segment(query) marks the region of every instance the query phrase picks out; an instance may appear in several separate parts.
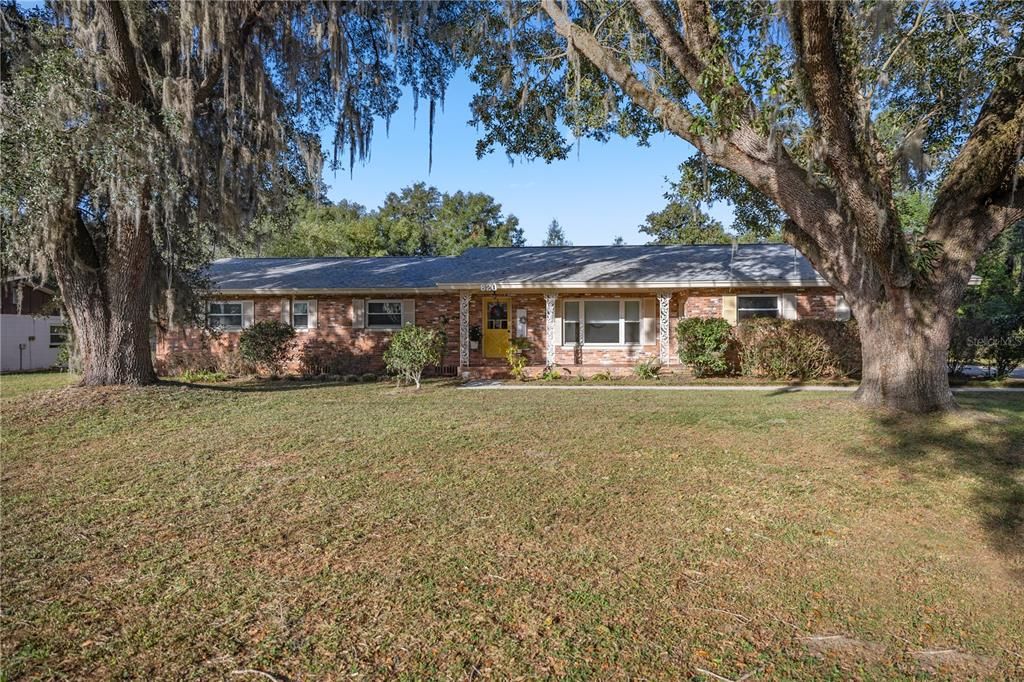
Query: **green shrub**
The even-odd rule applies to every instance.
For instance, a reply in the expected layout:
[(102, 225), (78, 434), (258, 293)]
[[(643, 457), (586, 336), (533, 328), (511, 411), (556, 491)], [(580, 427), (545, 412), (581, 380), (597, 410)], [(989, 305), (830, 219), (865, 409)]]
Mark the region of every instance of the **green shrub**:
[(271, 375), (276, 375), (280, 371), (294, 344), (296, 332), (290, 325), (278, 321), (267, 320), (256, 323), (246, 328), (241, 332), (238, 349), (241, 358), (257, 367), (266, 369)]
[(983, 327), (984, 321), (958, 316), (953, 320), (953, 326), (947, 358), (947, 366), (950, 374), (961, 374), (966, 366), (977, 362), (978, 352), (979, 330)]
[(73, 374), (81, 374), (83, 370), (83, 365), (82, 358), (76, 343), (73, 328), (69, 322), (64, 325), (64, 340), (59, 348), (56, 363), (58, 367)]
[(649, 359), (639, 363), (634, 366), (633, 372), (636, 377), (640, 379), (649, 380), (653, 379), (655, 380), (659, 378), (659, 373), (662, 367), (659, 359)]
[(364, 383), (374, 383), (378, 381), (379, 377), (375, 374), (371, 372), (366, 372), (368, 373), (363, 373), (360, 377), (360, 381)]
[(216, 371), (223, 373), (231, 377), (241, 377), (253, 375), (255, 372), (255, 368), (254, 364), (242, 358), (241, 353), (237, 350), (228, 350), (220, 353), (216, 356)]
[(1024, 361), (1024, 314), (996, 315), (989, 319), (984, 327), (984, 334), (977, 334), (978, 355), (988, 360), (994, 372), (995, 378), (1004, 379)]
[(225, 373), (205, 370), (186, 370), (181, 373), (179, 378), (183, 381), (189, 383), (214, 383), (226, 381), (230, 378)]
[(820, 320), (782, 320), (771, 318), (757, 318), (742, 322), (734, 332), (740, 348), (740, 367), (744, 375), (777, 379), (792, 379), (803, 380), (854, 376), (860, 372), (860, 348), (855, 323)]
[(509, 368), (510, 373), (514, 379), (522, 381), (526, 378), (525, 369), (528, 363), (527, 352), (531, 346), (526, 339), (520, 338), (514, 338), (509, 341), (508, 347), (506, 350), (506, 358)]
[(590, 380), (595, 381), (604, 382), (611, 381), (612, 377), (609, 371), (600, 371), (590, 376)]
[(424, 368), (441, 362), (444, 342), (440, 334), (435, 330), (416, 326), (410, 323), (394, 333), (383, 357), (388, 371), (396, 377), (399, 387), (405, 381), (414, 382), (418, 390)]
[(214, 372), (219, 370), (217, 357), (206, 348), (195, 350), (185, 350), (173, 351), (166, 354), (160, 364), (161, 373), (167, 376), (180, 376), (188, 372), (206, 371)]
[(540, 375), (540, 379), (544, 381), (554, 381), (558, 380), (562, 377), (562, 373), (552, 366), (547, 366)]
[(856, 320), (840, 321), (809, 318), (789, 322), (788, 324), (802, 333), (813, 335), (821, 339), (829, 356), (830, 376), (834, 378), (851, 378), (861, 376), (862, 356), (858, 325)]
[(684, 318), (677, 323), (678, 354), (682, 363), (689, 366), (697, 377), (725, 373), (730, 367), (727, 356), (730, 346), (730, 339), (732, 328), (726, 320), (719, 318)]

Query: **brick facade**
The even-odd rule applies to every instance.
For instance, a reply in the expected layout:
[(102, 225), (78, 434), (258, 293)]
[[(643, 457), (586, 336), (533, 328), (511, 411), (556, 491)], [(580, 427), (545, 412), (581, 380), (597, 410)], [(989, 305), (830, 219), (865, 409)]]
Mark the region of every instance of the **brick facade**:
[[(382, 354), (391, 336), (391, 331), (353, 327), (352, 295), (296, 296), (295, 300), (317, 300), (317, 328), (299, 332), (289, 367), (292, 372), (315, 371), (323, 366), (325, 360), (335, 359), (330, 373), (380, 372), (383, 368)], [(442, 329), (448, 337), (443, 365), (453, 371), (459, 364), (459, 294), (439, 292), (431, 295), (407, 296), (373, 296), (373, 299), (414, 300), (416, 325)], [(675, 328), (680, 317), (716, 317), (722, 314), (722, 296), (752, 293), (784, 293), (759, 289), (689, 289), (675, 291), (670, 298), (669, 317), (670, 336), (669, 365), (678, 365)], [(225, 331), (213, 337), (197, 329), (179, 329), (159, 332), (156, 353), (158, 369), (177, 355), (202, 353), (219, 358), (236, 349), (240, 331)], [(563, 366), (630, 366), (640, 361), (659, 357), (656, 336), (654, 342), (627, 346), (585, 346), (561, 345), (556, 348), (556, 364)], [(515, 316), (518, 310), (526, 310), (526, 337), (530, 343), (528, 354), (531, 366), (541, 367), (545, 364), (546, 346), (545, 300), (542, 293), (498, 292), (495, 296), (509, 299), (513, 317), (512, 330), (515, 334)], [(795, 297), (798, 316), (834, 319), (836, 298), (833, 290), (823, 288), (789, 290)], [(254, 320), (281, 320), (285, 296), (232, 296), (218, 299), (253, 301)], [(656, 298), (655, 291), (626, 294), (588, 293), (559, 293), (558, 310), (561, 318), (561, 303), (567, 299), (640, 299), (643, 311), (643, 300)], [(506, 367), (501, 358), (484, 358), (482, 344), (470, 352), (470, 366), (499, 369)], [(473, 291), (470, 306), (470, 326), (483, 326), (483, 299), (490, 296)]]

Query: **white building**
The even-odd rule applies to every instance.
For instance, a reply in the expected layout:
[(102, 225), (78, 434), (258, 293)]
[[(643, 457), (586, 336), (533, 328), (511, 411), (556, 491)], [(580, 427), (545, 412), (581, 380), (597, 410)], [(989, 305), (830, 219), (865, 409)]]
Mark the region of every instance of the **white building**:
[[(27, 371), (55, 367), (65, 337), (64, 320), (53, 308), (54, 291), (45, 287), (35, 285), (25, 278), (11, 278), (3, 282), (0, 309), (0, 372)], [(21, 298), (19, 309), (18, 300), (19, 294)]]

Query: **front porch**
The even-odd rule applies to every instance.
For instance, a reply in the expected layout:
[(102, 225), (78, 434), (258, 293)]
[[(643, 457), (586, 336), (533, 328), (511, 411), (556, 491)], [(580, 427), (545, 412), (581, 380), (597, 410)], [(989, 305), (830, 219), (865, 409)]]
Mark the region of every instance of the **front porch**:
[(509, 374), (505, 352), (513, 339), (525, 340), (529, 375), (538, 376), (549, 366), (568, 376), (629, 375), (639, 362), (657, 360), (666, 372), (683, 369), (675, 355), (672, 328), (683, 299), (671, 292), (627, 291), (604, 292), (586, 291), (505, 291), (495, 288), (479, 292), (461, 291), (459, 295), (459, 375), (465, 378), (498, 378)]

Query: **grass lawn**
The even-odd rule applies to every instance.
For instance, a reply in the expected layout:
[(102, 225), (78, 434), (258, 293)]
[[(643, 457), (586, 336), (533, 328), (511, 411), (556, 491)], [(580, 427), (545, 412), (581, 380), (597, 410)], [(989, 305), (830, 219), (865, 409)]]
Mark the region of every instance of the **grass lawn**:
[(916, 678), (935, 668), (953, 677), (1020, 678), (1024, 667), (1024, 396), (988, 394), (959, 395), (964, 411), (937, 419), (884, 417), (854, 408), (845, 394), (508, 391), (479, 393), (431, 383), (418, 392), (383, 385), (275, 384), (30, 391), (32, 377), (3, 378), (1, 676), (15, 678), (267, 679), (251, 669), (280, 679), (536, 677), (708, 679), (702, 669), (730, 679)]
[(5, 374), (0, 375), (0, 398), (6, 399), (15, 398), (27, 393), (36, 392), (47, 389), (64, 387), (74, 382), (78, 377), (63, 372), (45, 371), (29, 373)]

